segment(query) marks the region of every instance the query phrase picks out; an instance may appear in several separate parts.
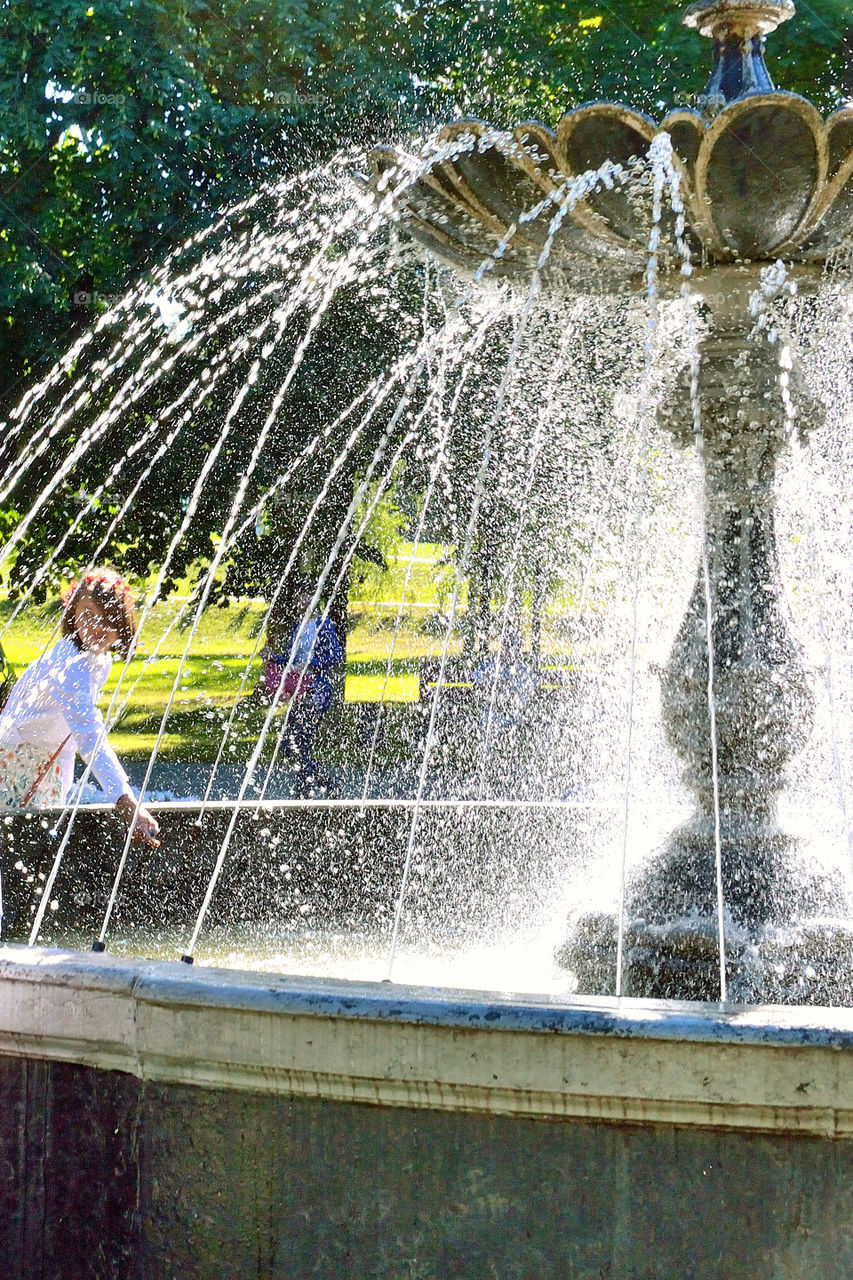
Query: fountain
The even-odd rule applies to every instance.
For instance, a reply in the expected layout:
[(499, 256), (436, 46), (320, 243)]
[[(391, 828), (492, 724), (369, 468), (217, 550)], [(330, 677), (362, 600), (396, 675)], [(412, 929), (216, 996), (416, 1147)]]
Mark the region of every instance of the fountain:
[[(714, 68), (698, 110), (676, 110), (658, 124), (623, 107), (598, 102), (563, 116), (555, 132), (527, 123), (502, 136), (476, 120), (450, 125), (438, 136), (443, 155), (397, 189), (394, 199), (408, 232), (452, 263), (528, 278), (530, 270), (557, 272), (561, 287), (630, 287), (646, 270), (645, 251), (650, 242), (656, 256), (654, 286), (687, 295), (705, 312), (705, 333), (695, 337), (690, 365), (657, 409), (658, 420), (680, 445), (697, 445), (705, 470), (703, 565), (662, 680), (664, 725), (696, 800), (696, 816), (624, 887), (619, 915), (595, 914), (578, 918), (560, 956), (585, 991), (684, 998), (849, 1003), (852, 953), (851, 903), (841, 876), (824, 874), (779, 827), (773, 815), (787, 764), (809, 741), (814, 701), (781, 592), (774, 526), (774, 487), (777, 458), (795, 432), (804, 441), (821, 412), (800, 376), (795, 349), (756, 340), (749, 300), (761, 286), (762, 264), (786, 261), (792, 287), (813, 288), (817, 264), (826, 263), (849, 235), (848, 190), (853, 164), (850, 108), (842, 108), (825, 123), (807, 100), (774, 90), (764, 62), (764, 37), (795, 13), (791, 0), (756, 5), (744, 0), (710, 0), (689, 6), (684, 22), (715, 41)], [(640, 155), (671, 141), (671, 210), (650, 227), (648, 207), (631, 188)], [(374, 151), (371, 187), (386, 192), (390, 175), (413, 167), (391, 149)]]
[[(352, 213), (325, 172), (309, 200), (308, 249), (300, 260), (292, 208), (280, 209), (272, 232), (235, 235), (217, 277), (203, 254), (157, 276), (157, 315), (114, 338), (107, 319), (82, 339), (51, 385), (59, 402), (34, 430), (43, 385), (25, 399), (8, 438), (26, 441), (0, 486), (4, 495), (69, 433), (68, 452), (39, 487), (1, 556), (26, 552), (26, 533), (80, 460), (128, 418), (131, 434), (81, 497), (69, 539), (108, 495), (117, 513), (99, 527), (98, 557), (138, 499), (156, 500), (158, 463), (209, 399), (222, 414), (142, 608), (150, 616), (213, 476), (227, 496), (210, 565), (176, 615), (180, 662), (143, 783), (149, 785), (187, 658), (222, 565), (298, 471), (319, 461), (315, 493), (280, 567), (282, 583), (297, 568), (337, 476), (350, 485), (315, 568), (315, 603), (339, 592), (370, 516), (415, 445), (424, 478), (413, 547), (425, 542), (434, 499), (453, 509), (454, 560), (430, 698), (418, 714), (418, 767), (406, 796), (370, 792), (377, 728), (357, 796), (275, 800), (269, 791), (288, 716), (272, 700), (234, 799), (191, 802), (160, 806), (167, 860), (139, 864), (99, 809), (74, 798), (64, 814), (4, 818), (3, 913), (28, 944), (0, 950), (0, 1078), (5, 1274), (38, 1277), (381, 1276), (384, 1280), (562, 1276), (847, 1277), (853, 1264), (849, 1238), (853, 1016), (847, 1009), (779, 1006), (850, 1005), (853, 911), (845, 878), (817, 864), (776, 813), (787, 767), (808, 744), (815, 709), (810, 675), (787, 616), (774, 529), (775, 473), (787, 450), (818, 429), (824, 410), (771, 310), (779, 299), (816, 294), (824, 268), (848, 249), (853, 109), (822, 119), (808, 101), (774, 90), (763, 61), (764, 37), (795, 13), (791, 0), (708, 0), (687, 10), (686, 23), (715, 41), (714, 72), (696, 111), (677, 109), (659, 124), (624, 107), (598, 102), (567, 114), (553, 132), (530, 122), (508, 132), (469, 119), (446, 127), (418, 156), (378, 147)], [(572, 369), (552, 321), (570, 315), (619, 334), (636, 358), (626, 380), (640, 387), (631, 443), (635, 465), (651, 418), (677, 448), (694, 445), (703, 469), (700, 571), (661, 679), (664, 730), (693, 798), (693, 812), (644, 863), (623, 866), (618, 908), (573, 913), (550, 994), (519, 994), (523, 956), (500, 938), (482, 965), (484, 991), (475, 991), (452, 954), (444, 972), (456, 986), (399, 981), (405, 904), (416, 898), (426, 929), (456, 921), (489, 895), (509, 898), (531, 848), (546, 846), (540, 881), (573, 857), (590, 805), (563, 795), (494, 797), (482, 757), (464, 794), (443, 790), (430, 769), (442, 746), (465, 578), (504, 422), (536, 425), (500, 481), (522, 501), (491, 535), (511, 585), (534, 475)], [(285, 468), (259, 479), (265, 442), (341, 284), (377, 278), (386, 248), (369, 237), (391, 219), (466, 282), (451, 287), (427, 270), (423, 303), (387, 369), (302, 442)], [(160, 946), (191, 961), (211, 920), (230, 926), (247, 903), (276, 917), (336, 908), (352, 888), (357, 882), (390, 951), (385, 981), (355, 980), (239, 971), (137, 958), (129, 880), (141, 885), (144, 923), (173, 930)], [(513, 382), (539, 306), (547, 308), (535, 378)], [(267, 393), (258, 369), (298, 321), (283, 373)], [(184, 360), (191, 373), (163, 412), (158, 383)], [(36, 589), (61, 562), (65, 533), (26, 587)], [(504, 583), (497, 667), (514, 599)], [(455, 493), (448, 458), (475, 459)], [(469, 376), (490, 388), (488, 410), (468, 391)], [(618, 455), (606, 480), (593, 497), (618, 489)], [(237, 700), (223, 729), (217, 770), (232, 731)], [(132, 466), (125, 491), (112, 499), (123, 461)], [(609, 319), (600, 300), (635, 301)], [(257, 287), (229, 295), (227, 273)], [(297, 284), (281, 287), (283, 257)], [(203, 340), (225, 335), (211, 359)]]

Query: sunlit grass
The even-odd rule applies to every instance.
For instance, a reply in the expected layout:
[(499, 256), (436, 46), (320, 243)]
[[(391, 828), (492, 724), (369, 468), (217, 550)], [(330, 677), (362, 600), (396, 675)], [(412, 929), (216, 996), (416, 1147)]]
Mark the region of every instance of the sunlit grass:
[[(237, 709), (225, 756), (238, 762), (248, 758), (260, 733), (265, 712), (249, 697), (263, 673), (259, 651), (267, 605), (263, 600), (242, 600), (207, 609), (192, 632), (192, 613), (187, 596), (173, 596), (156, 606), (145, 619), (134, 658), (124, 674), (122, 663), (115, 662), (103, 694), (105, 711), (121, 682), (112, 714), (121, 713), (110, 739), (123, 759), (146, 759), (157, 744), (165, 711), (171, 707), (157, 752), (162, 760), (208, 762), (216, 758), (224, 725), (236, 703)], [(406, 566), (399, 563), (383, 576), (378, 600), (351, 599), (343, 694), (322, 728), (328, 756), (342, 761), (359, 735), (359, 707), (384, 702), (388, 721), (402, 742), (420, 714), (420, 671), (423, 661), (442, 655), (445, 622), (437, 616), (438, 606), (447, 604), (435, 586), (434, 565), (442, 548), (425, 546), (411, 576), (406, 606), (401, 612), (393, 591), (402, 591)], [(9, 661), (21, 670), (59, 636), (60, 605), (54, 600), (42, 605), (27, 605), (2, 640)], [(8, 622), (14, 606), (0, 599), (0, 629)], [(448, 648), (453, 659), (463, 651), (458, 632)], [(546, 640), (545, 653), (555, 647)]]
[(346, 702), (364, 703), (393, 702), (413, 702), (418, 700), (420, 695), (420, 682), (418, 673), (403, 675), (391, 675), (386, 680), (385, 676), (358, 674), (350, 670), (347, 675), (345, 697)]
[[(252, 599), (206, 610), (184, 658), (190, 630), (182, 616), (188, 601), (172, 597), (152, 611), (142, 627), (136, 652), (125, 674), (121, 663), (115, 662), (105, 688), (102, 704), (106, 710), (120, 681), (120, 688), (113, 710), (122, 714), (109, 739), (122, 757), (130, 760), (147, 758), (157, 743), (162, 718), (171, 700), (171, 708), (157, 754), (164, 760), (210, 761), (216, 756), (225, 722), (236, 700), (238, 707), (225, 757), (243, 761), (252, 750), (263, 722), (263, 710), (245, 700), (259, 682), (262, 671), (261, 658), (252, 656), (262, 630), (266, 604)], [(348, 638), (344, 701), (347, 705), (380, 702), (410, 704), (419, 702), (419, 660), (440, 654), (441, 640), (424, 632), (423, 620), (404, 614), (394, 643), (394, 611), (355, 603), (353, 628)], [(9, 659), (20, 671), (58, 637), (60, 610), (56, 602), (26, 608), (13, 623), (2, 644)], [(349, 734), (351, 713), (339, 707), (340, 735)], [(0, 602), (0, 627), (6, 623), (13, 609), (7, 600)], [(385, 674), (393, 645), (394, 653), (389, 676)]]

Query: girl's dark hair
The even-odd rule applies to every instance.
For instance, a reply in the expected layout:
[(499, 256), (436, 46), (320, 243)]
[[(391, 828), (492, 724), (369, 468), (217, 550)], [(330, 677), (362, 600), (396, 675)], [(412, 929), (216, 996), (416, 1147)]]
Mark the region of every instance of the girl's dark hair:
[(90, 599), (98, 606), (108, 624), (118, 632), (118, 639), (113, 649), (123, 661), (129, 656), (138, 627), (136, 611), (130, 587), (115, 571), (107, 569), (98, 569), (87, 573), (80, 582), (73, 582), (63, 596), (62, 634), (71, 638), (79, 649), (83, 648), (77, 631), (76, 606), (82, 599)]

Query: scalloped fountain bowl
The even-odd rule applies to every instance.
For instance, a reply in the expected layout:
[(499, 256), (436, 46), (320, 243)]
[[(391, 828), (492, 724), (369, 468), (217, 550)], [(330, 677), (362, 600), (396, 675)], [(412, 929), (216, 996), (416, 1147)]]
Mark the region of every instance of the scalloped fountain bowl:
[[(537, 266), (561, 269), (579, 289), (596, 282), (606, 285), (645, 273), (652, 219), (648, 200), (637, 199), (636, 185), (648, 185), (646, 155), (660, 134), (668, 135), (684, 207), (686, 242), (695, 266), (778, 259), (819, 265), (843, 245), (853, 229), (853, 107), (844, 106), (824, 121), (812, 103), (795, 94), (772, 91), (752, 93), (728, 103), (711, 120), (694, 110), (674, 110), (659, 123), (626, 107), (602, 102), (585, 105), (563, 116), (554, 131), (532, 121), (504, 132), (478, 120), (461, 120), (444, 127), (422, 154), (415, 158), (388, 147), (372, 151), (369, 185), (379, 199), (390, 198), (406, 231), (444, 261), (469, 271), (478, 271), (486, 259), (496, 273), (526, 280)], [(680, 268), (683, 258), (665, 236), (673, 221), (665, 219), (660, 272)], [(579, 179), (587, 191), (575, 198), (573, 192)], [(563, 218), (555, 231), (552, 220), (559, 209)], [(548, 259), (539, 261), (552, 236)]]

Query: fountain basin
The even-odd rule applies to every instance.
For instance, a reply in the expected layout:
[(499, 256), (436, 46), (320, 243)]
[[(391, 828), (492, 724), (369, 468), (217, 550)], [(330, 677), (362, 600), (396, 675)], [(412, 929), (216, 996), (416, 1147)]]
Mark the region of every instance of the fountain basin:
[(853, 1012), (810, 1008), (750, 1008), (602, 998), (551, 1000), (535, 997), (252, 975), (67, 952), (9, 947), (0, 951), (0, 1114), (5, 1228), (0, 1246), (5, 1275), (161, 1277), (436, 1276), (566, 1276), (841, 1277), (851, 1274), (853, 1188)]
[[(188, 937), (230, 822), (236, 823), (207, 921), (224, 928), (249, 922), (388, 926), (394, 915), (414, 802), (406, 798), (361, 802), (354, 800), (316, 800), (177, 802), (150, 805), (161, 826), (162, 848), (153, 854), (134, 846), (119, 888), (110, 931), (170, 928)], [(428, 920), (463, 927), (467, 920), (491, 915), (523, 886), (532, 909), (550, 894), (560, 868), (579, 863), (596, 819), (592, 805), (579, 800), (556, 802), (426, 800), (420, 804), (420, 837), (413, 868), (411, 900)], [(40, 941), (54, 945), (80, 945), (80, 938), (99, 932), (124, 844), (124, 831), (111, 806), (91, 804), (79, 809), (50, 897), (55, 908), (46, 911)], [(64, 830), (61, 810), (8, 814), (0, 825), (2, 860), (2, 941), (26, 941)], [(465, 885), (465, 904), (460, 903), (459, 884)]]

